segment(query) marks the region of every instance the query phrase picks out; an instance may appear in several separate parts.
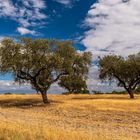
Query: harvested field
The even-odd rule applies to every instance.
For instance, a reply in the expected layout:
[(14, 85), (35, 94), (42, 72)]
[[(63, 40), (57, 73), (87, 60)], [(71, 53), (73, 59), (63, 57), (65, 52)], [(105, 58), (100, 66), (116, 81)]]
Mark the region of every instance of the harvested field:
[(40, 95), (16, 95), (0, 95), (0, 140), (22, 140), (26, 139), (31, 140), (90, 140), (140, 140), (140, 97), (138, 94), (135, 99), (129, 99), (129, 95), (48, 95), (51, 102), (50, 104), (46, 105), (43, 104)]

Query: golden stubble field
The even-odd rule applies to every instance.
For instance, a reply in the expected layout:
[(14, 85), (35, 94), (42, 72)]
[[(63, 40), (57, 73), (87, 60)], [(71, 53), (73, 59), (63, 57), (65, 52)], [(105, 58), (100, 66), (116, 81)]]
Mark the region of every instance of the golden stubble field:
[(129, 99), (129, 95), (48, 95), (51, 102), (50, 104), (46, 105), (43, 104), (40, 95), (12, 95), (0, 95), (0, 140), (140, 140), (140, 97), (138, 94), (135, 99)]

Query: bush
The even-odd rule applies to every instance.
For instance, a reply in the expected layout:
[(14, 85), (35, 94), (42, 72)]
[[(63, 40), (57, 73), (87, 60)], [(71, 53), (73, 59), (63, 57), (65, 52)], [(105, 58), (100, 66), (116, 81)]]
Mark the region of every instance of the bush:
[(93, 90), (92, 93), (95, 94), (105, 94), (100, 91), (97, 91)]
[(5, 95), (11, 95), (13, 93), (8, 92), (6, 93), (3, 94)]

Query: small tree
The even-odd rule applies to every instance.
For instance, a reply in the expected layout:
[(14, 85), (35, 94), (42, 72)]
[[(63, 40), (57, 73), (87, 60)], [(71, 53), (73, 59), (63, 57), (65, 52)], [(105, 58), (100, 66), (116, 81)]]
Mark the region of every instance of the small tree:
[(88, 52), (86, 52), (82, 54), (77, 54), (74, 59), (74, 64), (73, 62), (72, 68), (68, 75), (64, 76), (61, 77), (59, 82), (58, 84), (62, 87), (68, 90), (70, 94), (71, 93), (85, 93), (87, 90), (88, 94), (89, 92), (87, 89), (86, 80), (89, 69), (90, 63), (91, 65), (91, 60), (92, 54)]
[(64, 76), (60, 78), (60, 82), (58, 84), (62, 87), (69, 91), (69, 93), (77, 93), (83, 91), (81, 90), (86, 90), (87, 88), (86, 81), (81, 78), (83, 77), (75, 77), (73, 74), (72, 76), (70, 75), (68, 76)]
[(103, 57), (105, 58), (100, 59), (99, 63), (100, 67), (100, 76), (99, 76), (101, 80), (107, 80), (105, 79), (112, 80), (114, 79), (118, 81), (118, 86), (120, 86), (124, 87), (127, 92), (129, 93), (130, 97), (130, 98), (134, 98), (134, 94), (133, 93), (135, 89), (138, 85), (140, 82), (140, 60), (138, 56), (139, 55), (132, 55), (125, 59), (123, 57), (119, 56), (110, 55), (108, 56)]
[(78, 53), (76, 51), (72, 46), (72, 42), (68, 41), (53, 41), (45, 39), (37, 39), (35, 40), (27, 38), (25, 38), (17, 41), (10, 39), (4, 39), (2, 42), (2, 47), (0, 48), (1, 68), (1, 72), (4, 73), (10, 72), (14, 74), (15, 80), (21, 83), (26, 82), (30, 83), (31, 85), (36, 91), (41, 93), (43, 100), (44, 103), (48, 103), (47, 92), (50, 87), (54, 82), (58, 81), (61, 77), (62, 76), (67, 75), (72, 71), (72, 67), (74, 64), (75, 57)]

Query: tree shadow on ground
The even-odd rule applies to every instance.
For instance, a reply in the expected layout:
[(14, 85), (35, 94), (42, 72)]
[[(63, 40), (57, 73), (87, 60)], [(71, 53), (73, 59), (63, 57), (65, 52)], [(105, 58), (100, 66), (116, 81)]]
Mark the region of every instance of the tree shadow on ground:
[(63, 102), (53, 100), (49, 100), (49, 103), (45, 104), (41, 101), (43, 100), (35, 99), (2, 99), (4, 100), (0, 100), (0, 107), (3, 108), (10, 108), (14, 107), (26, 109), (28, 108), (39, 107), (45, 107), (49, 106), (53, 104), (61, 103)]

